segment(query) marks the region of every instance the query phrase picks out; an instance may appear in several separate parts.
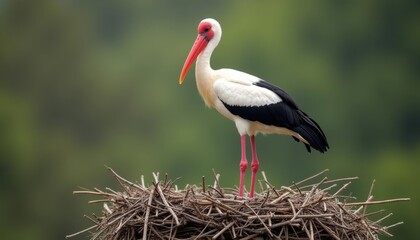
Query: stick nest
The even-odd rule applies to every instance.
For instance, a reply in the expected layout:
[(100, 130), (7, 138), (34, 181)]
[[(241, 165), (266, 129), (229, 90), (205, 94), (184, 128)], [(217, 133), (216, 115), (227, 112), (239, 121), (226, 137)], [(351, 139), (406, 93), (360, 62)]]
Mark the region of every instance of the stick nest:
[(372, 201), (373, 182), (367, 200), (363, 202), (353, 202), (355, 198), (341, 194), (355, 178), (346, 178), (331, 180), (319, 179), (327, 170), (289, 186), (277, 189), (268, 182), (264, 175), (264, 181), (260, 181), (262, 191), (252, 199), (237, 197), (237, 189), (221, 188), (219, 184), (219, 175), (215, 173), (215, 180), (213, 186), (206, 186), (204, 176), (202, 186), (187, 186), (180, 190), (174, 185), (175, 181), (165, 178), (161, 181), (158, 174), (153, 173), (154, 181), (150, 186), (146, 186), (142, 177), (140, 183), (133, 183), (121, 177), (111, 169), (109, 169), (115, 177), (123, 191), (118, 192), (108, 188), (104, 191), (97, 189), (91, 190), (75, 191), (74, 194), (86, 194), (101, 198), (88, 203), (102, 203), (104, 207), (102, 216), (85, 216), (94, 222), (93, 226), (66, 237), (72, 237), (89, 231), (92, 239), (115, 239), (119, 240), (148, 239), (306, 239), (379, 239), (378, 235), (393, 236), (388, 232), (388, 228), (401, 224), (400, 222), (387, 226), (380, 226), (381, 222), (392, 214), (389, 214), (375, 221), (368, 219), (376, 214), (383, 213), (383, 210), (368, 213), (366, 209), (368, 205), (379, 204), (410, 200), (405, 198), (380, 201)]

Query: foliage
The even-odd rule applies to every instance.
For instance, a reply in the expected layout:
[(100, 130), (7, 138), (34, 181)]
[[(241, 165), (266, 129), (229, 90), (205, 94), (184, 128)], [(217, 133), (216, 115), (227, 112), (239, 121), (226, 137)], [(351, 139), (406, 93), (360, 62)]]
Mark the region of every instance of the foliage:
[[(0, 228), (3, 238), (28, 239), (58, 239), (83, 227), (79, 217), (86, 211), (83, 200), (77, 200), (70, 195), (76, 186), (95, 187), (90, 184), (110, 184), (102, 167), (105, 163), (130, 178), (155, 171), (166, 172), (173, 176), (182, 176), (181, 184), (199, 182), (202, 175), (210, 175), (212, 167), (222, 174), (226, 183), (237, 184), (239, 157), (239, 138), (233, 125), (213, 111), (204, 108), (196, 90), (193, 74), (188, 75), (184, 85), (179, 86), (177, 82), (181, 67), (196, 35), (197, 22), (206, 17), (217, 18), (222, 25), (224, 33), (221, 43), (213, 55), (212, 64), (214, 68), (229, 67), (248, 72), (272, 82), (290, 92), (300, 106), (321, 124), (331, 144), (331, 151), (325, 154), (307, 154), (301, 145), (284, 136), (257, 136), (262, 167), (276, 186), (327, 168), (339, 176), (353, 175), (385, 182), (390, 187), (380, 190), (384, 197), (412, 197), (412, 202), (392, 209), (406, 224), (393, 230), (393, 234), (402, 239), (415, 239), (415, 211), (420, 191), (410, 185), (417, 180), (420, 139), (420, 112), (418, 104), (420, 84), (418, 80), (420, 59), (419, 4), (411, 1), (328, 1), (307, 3), (268, 1), (263, 4), (252, 1), (230, 2), (220, 1), (202, 2), (198, 1), (157, 3), (142, 1), (96, 1), (10, 0), (0, 2), (0, 171)], [(359, 193), (368, 186), (368, 182), (351, 190)], [(292, 171), (297, 167), (302, 168), (301, 172)]]

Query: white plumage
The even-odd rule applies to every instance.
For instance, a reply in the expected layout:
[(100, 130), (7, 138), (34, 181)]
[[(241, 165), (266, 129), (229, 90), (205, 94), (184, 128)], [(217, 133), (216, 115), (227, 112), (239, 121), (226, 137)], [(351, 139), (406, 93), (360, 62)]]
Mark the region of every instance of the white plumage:
[(246, 80), (238, 81), (231, 81), (227, 80), (223, 79), (216, 80), (213, 86), (217, 97), (222, 101), (227, 104), (234, 106), (261, 106), (280, 102), (282, 100), (280, 97), (270, 90), (253, 85), (252, 82)]

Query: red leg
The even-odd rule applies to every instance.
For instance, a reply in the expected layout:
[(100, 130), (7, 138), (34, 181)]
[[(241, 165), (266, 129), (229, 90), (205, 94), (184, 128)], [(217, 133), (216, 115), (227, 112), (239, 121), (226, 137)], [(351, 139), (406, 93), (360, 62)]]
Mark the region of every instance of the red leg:
[(242, 135), (241, 138), (241, 152), (240, 171), (240, 175), (239, 192), (239, 196), (243, 197), (244, 187), (244, 183), (245, 173), (248, 166), (248, 163), (246, 157), (246, 135)]
[(250, 194), (250, 198), (253, 198), (254, 196), (254, 191), (256, 176), (256, 174), (259, 168), (259, 162), (256, 150), (255, 140), (255, 136), (253, 134), (250, 138), (251, 143), (252, 157), (251, 167), (252, 171), (251, 180)]

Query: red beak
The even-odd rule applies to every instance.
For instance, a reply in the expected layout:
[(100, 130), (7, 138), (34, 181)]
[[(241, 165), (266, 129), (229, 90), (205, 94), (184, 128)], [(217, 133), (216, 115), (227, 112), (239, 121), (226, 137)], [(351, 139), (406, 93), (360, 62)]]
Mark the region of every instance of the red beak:
[(199, 34), (191, 49), (182, 69), (179, 80), (179, 84), (182, 84), (187, 73), (191, 66), (197, 58), (198, 56), (208, 44), (208, 39), (204, 36), (206, 35)]

